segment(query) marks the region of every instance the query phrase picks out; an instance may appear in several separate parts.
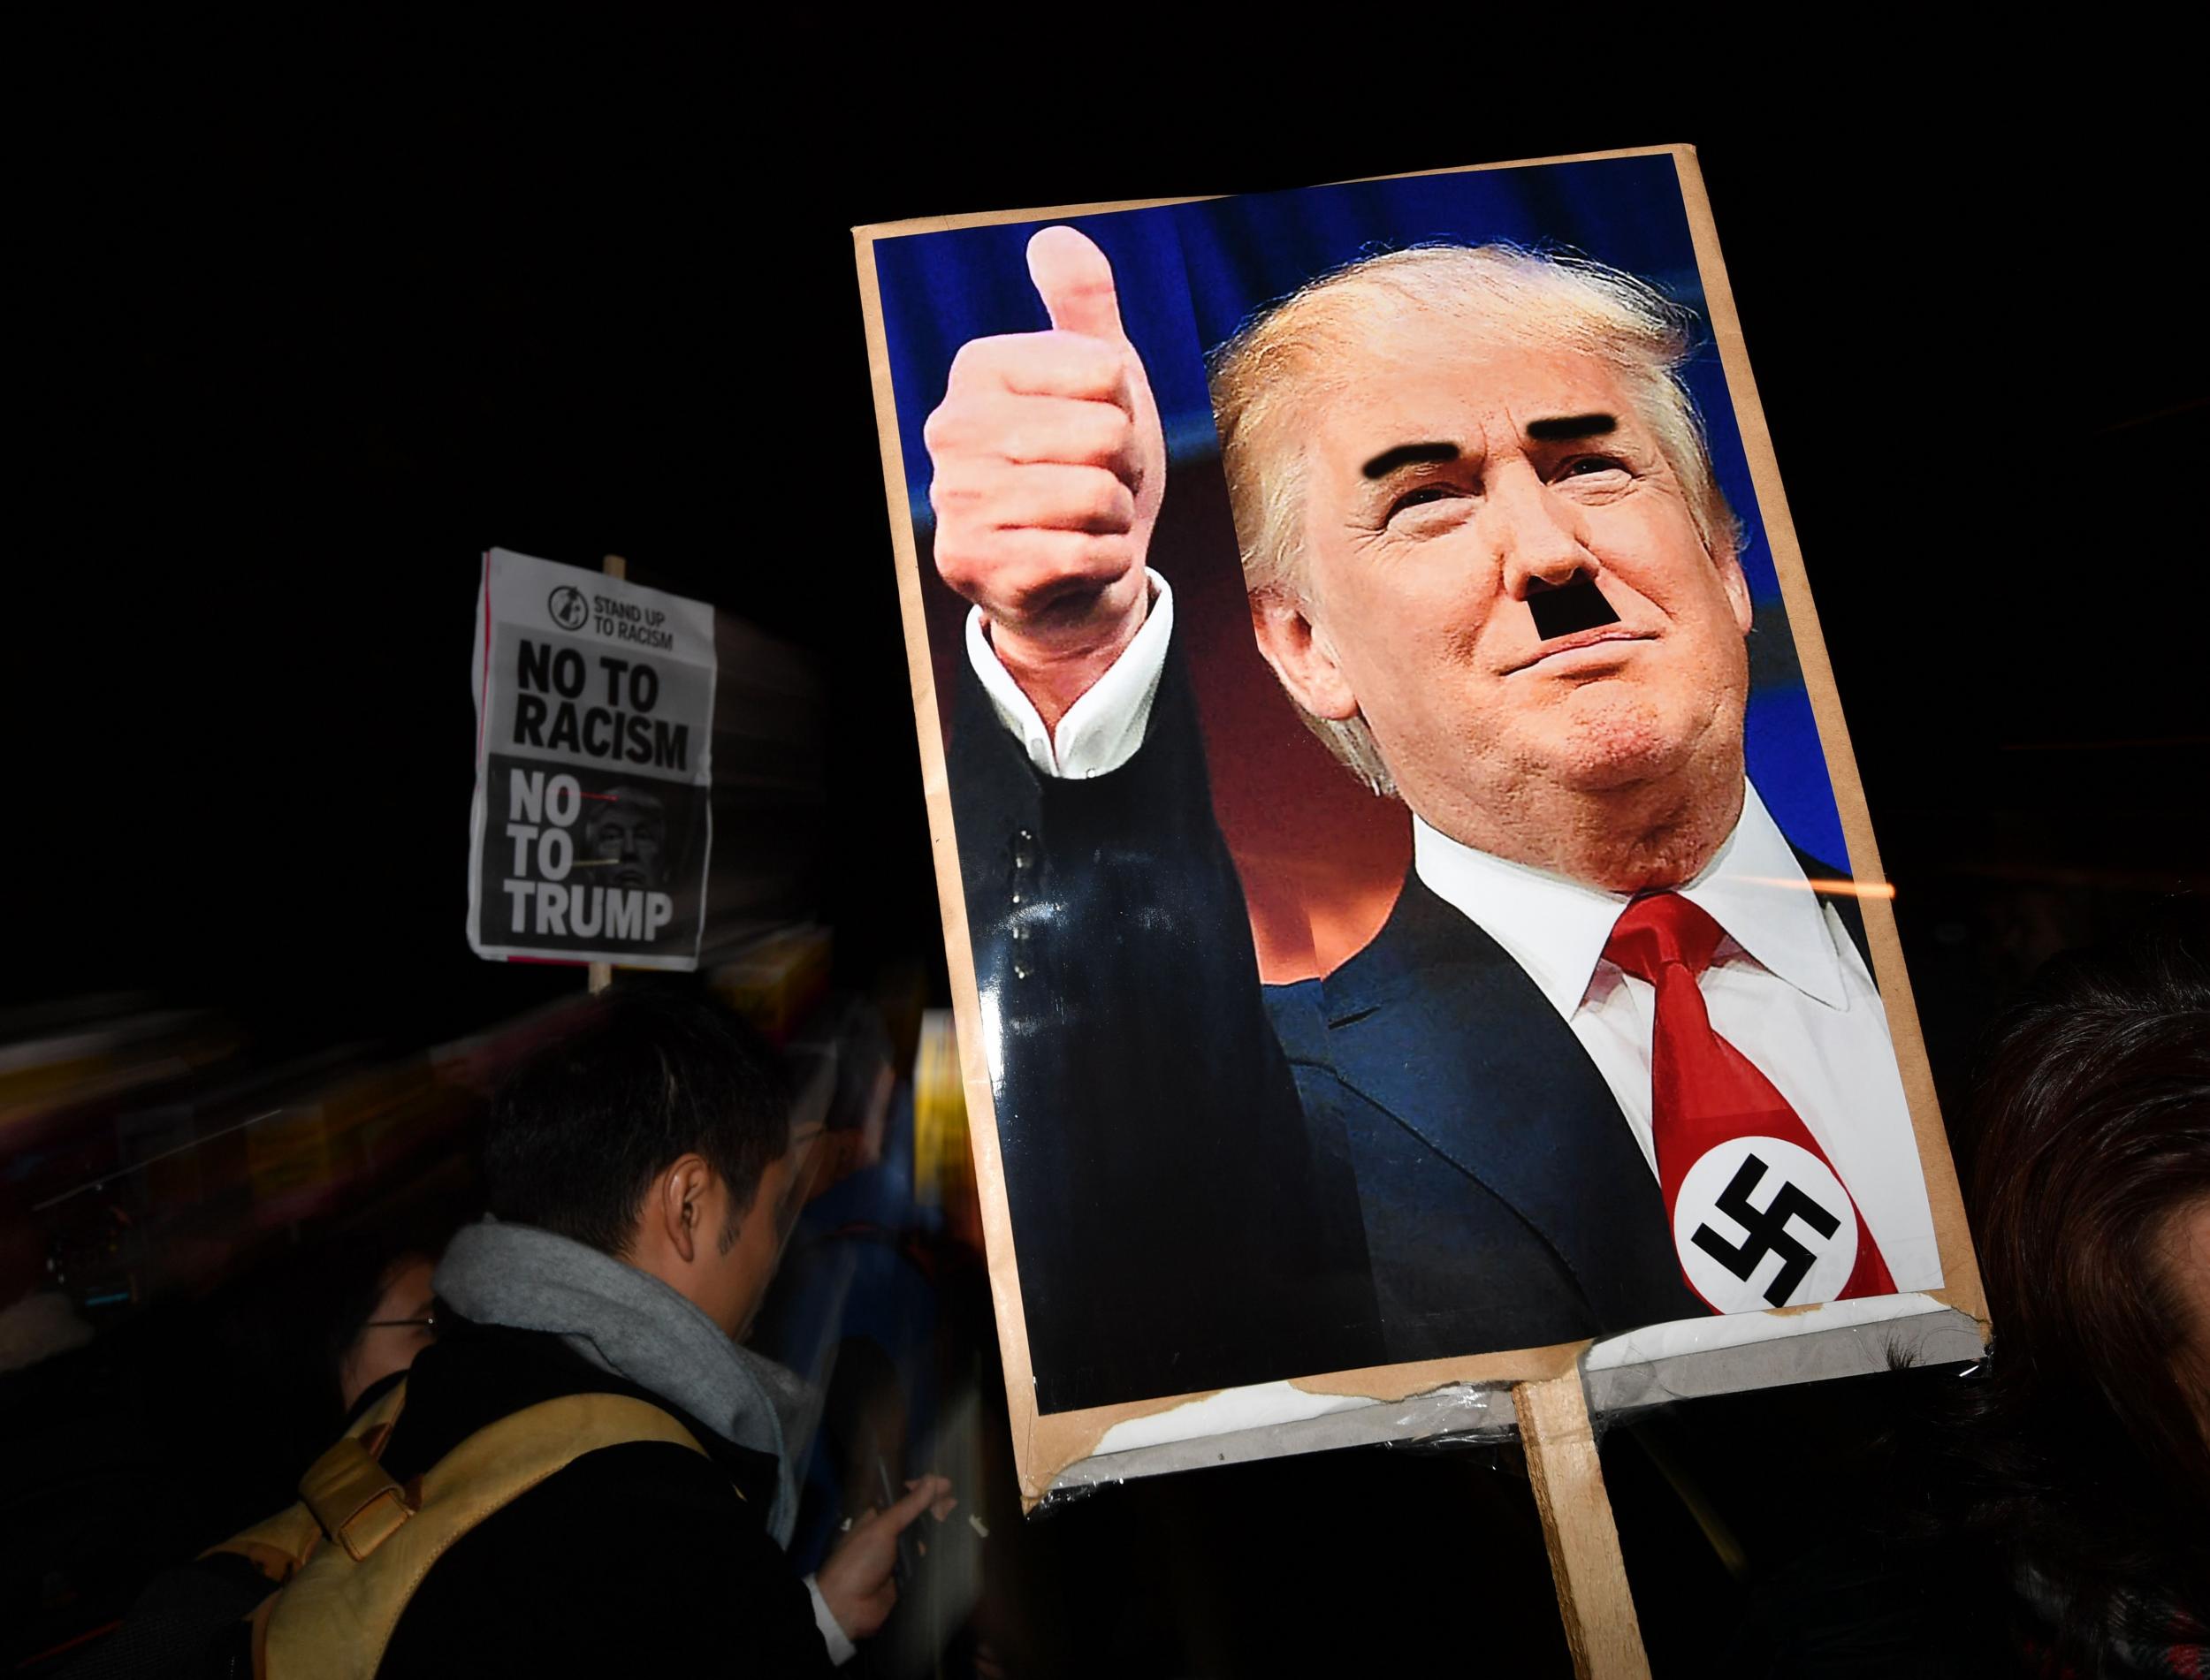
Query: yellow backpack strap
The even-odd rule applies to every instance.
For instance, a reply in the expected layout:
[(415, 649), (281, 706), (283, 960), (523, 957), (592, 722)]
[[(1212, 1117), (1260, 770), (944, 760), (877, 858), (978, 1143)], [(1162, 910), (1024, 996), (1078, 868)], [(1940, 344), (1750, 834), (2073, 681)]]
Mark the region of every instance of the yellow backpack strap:
[(324, 1534), (342, 1546), (356, 1562), (364, 1559), (414, 1513), (403, 1491), (358, 1438), (344, 1437), (311, 1465), (301, 1485), (301, 1500)]
[(422, 1476), (415, 1499), (371, 1463), (366, 1471), (352, 1456), (320, 1459), (301, 1490), (333, 1523), (324, 1529), (339, 1544), (320, 1547), (268, 1606), (256, 1632), (256, 1672), (285, 1680), (293, 1676), (365, 1680), (375, 1672), (402, 1610), (438, 1557), (479, 1523), (585, 1453), (636, 1441), (663, 1441), (704, 1453), (695, 1438), (668, 1413), (642, 1399), (596, 1393), (552, 1399), (501, 1419), (472, 1434)]
[[(326, 1529), (308, 1497), (201, 1555), (204, 1557), (227, 1552), (245, 1557), (272, 1582), (281, 1586), (303, 1566), (324, 1538)], [(403, 1407), (406, 1384), (403, 1379), (363, 1413), (353, 1431), (322, 1456), (301, 1483), (303, 1496), (327, 1463), (361, 1458), (374, 1465)]]

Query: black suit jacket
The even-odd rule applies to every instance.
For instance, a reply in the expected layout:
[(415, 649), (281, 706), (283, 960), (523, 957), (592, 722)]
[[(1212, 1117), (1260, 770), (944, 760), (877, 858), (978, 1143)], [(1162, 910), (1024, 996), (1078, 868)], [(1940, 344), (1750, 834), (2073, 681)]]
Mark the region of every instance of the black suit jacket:
[(1124, 769), (1094, 780), (1057, 779), (1036, 772), (963, 662), (949, 764), (956, 830), (1039, 1409), (1050, 1411), (1372, 1365), (1383, 1356), (1347, 1142), (1331, 1114), (1306, 1111), (1266, 1012), (1239, 883), (1214, 817), (1193, 703), (1177, 659), (1155, 699), (1147, 743)]
[(1413, 876), (1380, 935), (1327, 977), (1261, 989), (1238, 882), (1214, 817), (1194, 703), (1177, 650), (1170, 654), (1142, 748), (1123, 769), (1091, 780), (1056, 780), (1036, 772), (964, 665), (949, 777), (971, 931), (986, 1015), (997, 1023), (993, 1064), (1000, 1135), (1041, 1409), (1390, 1362), (1548, 1345), (1706, 1312), (1683, 1282), (1658, 1188), (1611, 1092), (1578, 1039), (1513, 959)]

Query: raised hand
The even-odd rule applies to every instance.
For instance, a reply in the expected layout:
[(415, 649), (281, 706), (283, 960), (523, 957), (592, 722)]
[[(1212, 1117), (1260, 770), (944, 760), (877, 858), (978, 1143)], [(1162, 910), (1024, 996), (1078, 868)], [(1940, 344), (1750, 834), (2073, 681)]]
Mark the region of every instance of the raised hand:
[(910, 1483), (905, 1496), (886, 1509), (872, 1510), (858, 1518), (837, 1543), (813, 1578), (828, 1608), (848, 1637), (856, 1641), (879, 1631), (896, 1604), (898, 1591), (895, 1577), (898, 1536), (926, 1510), (941, 1524), (956, 1504), (948, 1478), (930, 1474)]
[(1111, 266), (1100, 248), (1076, 229), (1055, 225), (1036, 233), (1026, 250), (1031, 277), (1053, 323), (1050, 331), (973, 339), (955, 358), (945, 398), (923, 431), (934, 468), (929, 493), (936, 513), (935, 562), (949, 585), (983, 611), (997, 656), (1051, 727), (1118, 656), (1142, 625), (1147, 601), (1144, 566), (1166, 479), (1163, 433), (1145, 370), (1122, 325)]

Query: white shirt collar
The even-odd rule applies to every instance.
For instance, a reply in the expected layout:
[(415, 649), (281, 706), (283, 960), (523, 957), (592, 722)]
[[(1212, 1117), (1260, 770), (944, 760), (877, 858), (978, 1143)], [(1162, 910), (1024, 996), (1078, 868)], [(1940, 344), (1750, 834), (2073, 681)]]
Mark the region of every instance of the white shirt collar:
[[(1478, 852), (1441, 833), (1414, 816), (1414, 871), (1427, 886), (1490, 934), (1518, 962), (1563, 1018), (1572, 1018), (1589, 989), (1607, 940), (1629, 896), (1597, 889), (1554, 874)], [(1735, 828), (1703, 871), (1679, 891), (1711, 916), (1752, 960), (1807, 995), (1832, 1007), (1847, 1006), (1840, 961), (1823, 907), (1754, 787), (1746, 784), (1743, 810)]]
[(1037, 710), (989, 646), (987, 622), (979, 607), (970, 608), (965, 628), (967, 655), (1001, 723), (1018, 740), (1038, 772), (1055, 778), (1081, 779), (1101, 775), (1125, 764), (1139, 747), (1162, 674), (1173, 623), (1173, 594), (1163, 576), (1148, 571), (1150, 594), (1146, 620), (1126, 650), (1065, 713), (1055, 732), (1046, 727)]

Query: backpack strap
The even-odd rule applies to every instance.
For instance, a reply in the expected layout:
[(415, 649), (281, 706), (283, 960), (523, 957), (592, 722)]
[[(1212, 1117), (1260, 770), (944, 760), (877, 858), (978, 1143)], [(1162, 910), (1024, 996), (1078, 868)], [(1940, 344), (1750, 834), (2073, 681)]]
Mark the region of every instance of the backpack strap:
[(418, 1486), (402, 1487), (385, 1474), (363, 1443), (351, 1437), (318, 1461), (302, 1484), (302, 1508), (316, 1510), (316, 1528), (339, 1544), (316, 1547), (282, 1591), (265, 1605), (255, 1633), (257, 1674), (368, 1679), (376, 1670), (401, 1612), (437, 1559), (481, 1522), (586, 1453), (630, 1442), (661, 1441), (705, 1453), (691, 1433), (661, 1408), (629, 1395), (587, 1394), (555, 1398), (512, 1414), (472, 1434), (418, 1479)]
[(308, 1493), (327, 1463), (364, 1460), (373, 1468), (403, 1407), (406, 1386), (403, 1379), (361, 1415), (355, 1432), (346, 1435), (310, 1469), (301, 1486), (302, 1500), (201, 1555), (204, 1557), (228, 1552), (248, 1559), (274, 1585), (282, 1585), (301, 1569), (331, 1531)]
[(306, 1473), (299, 1486), (302, 1501), (324, 1535), (343, 1546), (354, 1562), (362, 1562), (415, 1513), (402, 1488), (383, 1468), (368, 1443), (359, 1437), (345, 1436), (320, 1456)]

